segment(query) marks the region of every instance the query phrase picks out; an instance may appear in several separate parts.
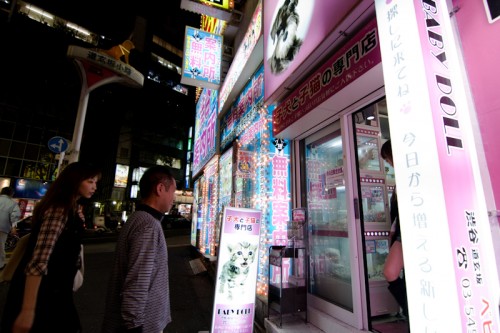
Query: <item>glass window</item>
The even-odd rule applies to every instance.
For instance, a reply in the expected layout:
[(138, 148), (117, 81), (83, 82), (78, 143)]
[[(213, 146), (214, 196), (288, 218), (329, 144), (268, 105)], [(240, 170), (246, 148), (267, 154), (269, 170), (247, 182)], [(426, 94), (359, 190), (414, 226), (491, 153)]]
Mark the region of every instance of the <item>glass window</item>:
[(338, 123), (327, 134), (323, 136), (320, 134), (306, 140), (305, 150), (306, 162), (307, 205), (309, 216), (310, 275), (309, 288), (311, 293), (350, 311), (353, 309), (350, 258), (349, 237), (347, 219), (347, 212), (342, 138)]
[(40, 148), (40, 146), (39, 145), (27, 144), (24, 156), (25, 159), (32, 160), (36, 160), (38, 159), (38, 155)]
[(17, 158), (23, 158), (26, 145), (26, 143), (24, 142), (19, 142), (13, 141), (11, 145), (10, 156), (10, 157)]
[(9, 140), (0, 139), (0, 155), (3, 156), (8, 156), (9, 154), (9, 152), (11, 141)]
[(42, 144), (43, 143), (42, 141), (43, 131), (41, 128), (37, 128), (31, 127), (29, 132), (28, 141), (30, 143), (38, 144)]
[(28, 135), (28, 126), (27, 126), (23, 124), (17, 123), (15, 128), (14, 135), (14, 140), (23, 141), (24, 143), (27, 139)]
[(20, 175), (22, 160), (9, 158), (7, 161), (5, 173), (5, 175), (16, 177), (19, 177)]

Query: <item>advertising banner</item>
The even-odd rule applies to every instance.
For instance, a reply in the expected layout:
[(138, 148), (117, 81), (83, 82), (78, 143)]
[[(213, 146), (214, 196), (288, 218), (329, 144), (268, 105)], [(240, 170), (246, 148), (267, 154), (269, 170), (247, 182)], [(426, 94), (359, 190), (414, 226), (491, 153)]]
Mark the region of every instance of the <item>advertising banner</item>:
[(262, 33), (262, 5), (260, 0), (255, 10), (248, 28), (243, 40), (240, 45), (233, 60), (220, 90), (219, 107), (220, 112), (224, 111), (224, 106), (233, 90), (233, 89), (253, 51)]
[(220, 85), (221, 75), (221, 64), (223, 37), (215, 34), (191, 27), (186, 26), (184, 42), (184, 54), (182, 70), (181, 83), (204, 88), (213, 89), (218, 89)]
[(234, 139), (244, 131), (255, 119), (257, 111), (256, 108), (257, 104), (262, 101), (263, 97), (264, 83), (264, 75), (263, 66), (261, 66), (255, 73), (243, 89), (238, 97), (232, 105), (230, 110), (226, 113), (224, 115), (221, 121), (220, 132), (221, 149), (223, 149), (233, 142)]
[(466, 99), (465, 82), (459, 63), (459, 48), (455, 43), (447, 1), (399, 1), (375, 0), (380, 35), (385, 87), (387, 98), (395, 174), (398, 187), (398, 202), (404, 253), (405, 270), (412, 332), (499, 332), (499, 284), (495, 262), (491, 259), (494, 255), (483, 189), (481, 183), (470, 114), (471, 110)]
[(252, 333), (255, 310), (255, 302), (256, 280), (258, 264), (259, 241), (261, 218), (261, 211), (252, 209), (225, 207), (224, 212), (220, 240), (217, 269), (216, 283), (211, 332), (216, 333)]
[[(278, 105), (273, 113), (273, 134), (276, 135), (314, 109), (322, 103), (360, 77), (381, 62), (380, 48), (378, 38), (376, 20), (369, 23), (360, 31), (350, 39), (348, 43), (337, 52), (317, 70)], [(265, 76), (265, 87), (266, 91), (268, 86), (267, 74)]]
[(216, 18), (226, 21), (230, 21), (232, 15), (231, 13), (234, 6), (234, 2), (229, 0), (181, 0), (180, 8), (200, 14), (205, 15)]
[(293, 73), (297, 73), (301, 64), (305, 61), (332, 31), (335, 27), (339, 25), (352, 8), (358, 4), (359, 0), (338, 0), (308, 1), (266, 0), (264, 4), (264, 52), (265, 74), (265, 97), (266, 103), (272, 95), (285, 81)]
[(217, 101), (217, 90), (204, 89), (199, 98), (196, 108), (195, 130), (194, 141), (193, 164), (193, 176), (197, 174), (206, 163), (213, 157), (216, 152), (216, 139)]

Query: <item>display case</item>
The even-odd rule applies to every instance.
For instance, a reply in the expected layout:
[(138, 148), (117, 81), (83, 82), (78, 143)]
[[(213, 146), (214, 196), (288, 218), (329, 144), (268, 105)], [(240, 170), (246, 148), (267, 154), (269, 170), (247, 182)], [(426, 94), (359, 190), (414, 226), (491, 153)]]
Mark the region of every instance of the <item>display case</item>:
[(307, 320), (306, 301), (307, 297), (306, 282), (306, 270), (307, 266), (306, 259), (306, 216), (305, 209), (300, 208), (292, 211), (292, 220), (288, 224), (288, 246), (271, 246), (269, 249), (269, 255), (268, 318), (271, 320), (276, 319), (280, 328), (282, 325), (284, 314), (292, 314), (303, 313), (305, 322)]

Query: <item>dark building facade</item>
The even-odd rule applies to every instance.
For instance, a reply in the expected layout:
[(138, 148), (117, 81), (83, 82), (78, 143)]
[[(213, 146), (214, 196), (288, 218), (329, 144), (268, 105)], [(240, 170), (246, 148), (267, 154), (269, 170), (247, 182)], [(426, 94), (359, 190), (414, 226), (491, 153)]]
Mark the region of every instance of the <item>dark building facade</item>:
[[(79, 160), (99, 165), (103, 171), (103, 178), (94, 200), (104, 203), (116, 201), (118, 205), (105, 210), (130, 210), (137, 194), (133, 187), (137, 184), (136, 171), (157, 164), (171, 165), (176, 177), (178, 189), (186, 191), (190, 189), (190, 133), (194, 125), (195, 107), (195, 87), (180, 86), (180, 66), (182, 62), (182, 52), (177, 39), (174, 46), (156, 34), (157, 25), (148, 23), (148, 18), (137, 16), (128, 20), (126, 26), (130, 31), (121, 34), (130, 38), (137, 47), (130, 53), (130, 65), (144, 74), (144, 85), (140, 88), (133, 88), (115, 83), (105, 85), (90, 92), (79, 156)], [(20, 179), (46, 184), (55, 179), (60, 156), (50, 150), (48, 146), (49, 139), (58, 136), (71, 140), (73, 136), (82, 82), (75, 64), (66, 54), (69, 45), (76, 45), (91, 49), (105, 49), (123, 42), (117, 34), (109, 38), (94, 32), (87, 36), (83, 27), (69, 28), (69, 18), (56, 16), (45, 9), (31, 4), (18, 1), (13, 4), (2, 4), (0, 15), (0, 41), (3, 50), (0, 55), (0, 161), (0, 178), (13, 186)], [(115, 173), (119, 165), (129, 167), (126, 184), (115, 184)], [(187, 12), (188, 22), (199, 23), (199, 15)]]

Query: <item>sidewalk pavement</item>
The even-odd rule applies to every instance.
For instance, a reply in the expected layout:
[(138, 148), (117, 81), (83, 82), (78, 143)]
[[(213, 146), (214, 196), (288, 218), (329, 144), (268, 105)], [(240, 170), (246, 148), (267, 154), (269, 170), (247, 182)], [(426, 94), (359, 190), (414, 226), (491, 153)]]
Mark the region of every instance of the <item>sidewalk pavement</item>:
[[(170, 296), (172, 316), (172, 320), (163, 333), (193, 333), (210, 331), (214, 294), (214, 284), (212, 276), (209, 272), (210, 268), (196, 249), (189, 244), (189, 234), (180, 234), (172, 235), (167, 234), (167, 241), (169, 257), (170, 289)], [(99, 333), (104, 313), (104, 303), (109, 275), (113, 260), (115, 245), (114, 241), (94, 241), (85, 243), (85, 273), (83, 286), (75, 294), (75, 303), (79, 312), (82, 325), (83, 333)], [(1, 283), (0, 288), (0, 316), (3, 309), (8, 288), (8, 283)]]

